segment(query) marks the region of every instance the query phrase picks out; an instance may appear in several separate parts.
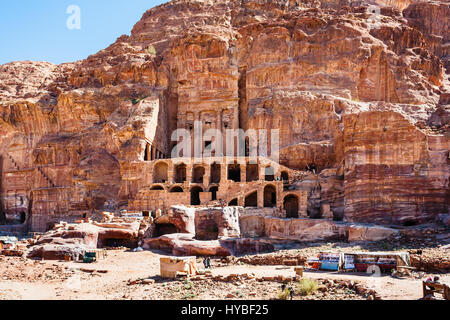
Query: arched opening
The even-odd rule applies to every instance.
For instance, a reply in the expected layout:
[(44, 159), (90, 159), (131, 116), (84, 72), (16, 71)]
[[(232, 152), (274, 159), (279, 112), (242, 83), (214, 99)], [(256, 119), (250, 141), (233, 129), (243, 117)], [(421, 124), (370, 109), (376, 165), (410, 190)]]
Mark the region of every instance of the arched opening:
[(221, 179), (221, 165), (216, 163), (213, 163), (211, 166), (211, 173), (210, 175), (211, 183), (220, 183)]
[(174, 234), (179, 232), (175, 225), (168, 223), (166, 224), (155, 224), (155, 229), (153, 235), (154, 237), (158, 237), (169, 234)]
[(259, 168), (258, 164), (247, 164), (246, 171), (246, 181), (249, 182), (254, 181), (258, 181), (259, 179)]
[(184, 192), (183, 188), (179, 186), (173, 186), (175, 187), (171, 188), (169, 192), (172, 193), (180, 193)]
[(236, 163), (228, 165), (228, 180), (231, 180), (235, 182), (241, 182), (241, 172), (240, 165)]
[(265, 168), (265, 181), (273, 181), (275, 180), (274, 175), (274, 171), (272, 167), (270, 166), (269, 166)]
[(264, 188), (264, 207), (276, 207), (277, 198), (276, 195), (276, 189), (273, 185), (269, 185)]
[(193, 168), (192, 182), (195, 183), (203, 183), (203, 181), (205, 173), (205, 168), (202, 166), (197, 166)]
[(150, 190), (153, 191), (162, 191), (165, 189), (161, 186), (159, 185), (155, 185), (151, 187)]
[(153, 182), (156, 183), (165, 183), (168, 179), (168, 165), (164, 162), (158, 162), (154, 167), (153, 178)]
[(258, 205), (258, 200), (257, 191), (256, 191), (246, 196), (245, 201), (245, 207), (257, 207)]
[(201, 204), (200, 197), (200, 193), (204, 191), (203, 190), (201, 187), (196, 186), (191, 189), (191, 205), (199, 205)]
[(298, 199), (296, 196), (292, 195), (289, 195), (284, 198), (284, 209), (286, 212), (286, 217), (289, 218), (298, 218), (299, 216), (299, 211), (298, 213), (299, 208)]
[(213, 201), (217, 200), (217, 196), (218, 188), (217, 186), (214, 186), (210, 188), (209, 193), (210, 191), (212, 195), (212, 199), (211, 197), (212, 201)]
[(186, 181), (186, 165), (184, 164), (180, 164), (175, 167), (175, 182), (178, 183), (182, 183)]
[(228, 205), (231, 206), (238, 206), (238, 199), (236, 198), (232, 200), (231, 200)]

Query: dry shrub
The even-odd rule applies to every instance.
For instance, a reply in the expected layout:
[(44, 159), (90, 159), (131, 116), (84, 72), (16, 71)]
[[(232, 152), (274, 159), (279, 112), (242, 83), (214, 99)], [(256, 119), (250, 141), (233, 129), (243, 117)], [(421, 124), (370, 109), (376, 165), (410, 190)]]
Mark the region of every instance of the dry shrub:
[(318, 282), (314, 280), (310, 279), (303, 279), (301, 280), (300, 280), (297, 286), (297, 291), (299, 295), (306, 296), (313, 294), (318, 288)]
[(290, 292), (287, 288), (283, 290), (280, 290), (278, 294), (278, 299), (281, 300), (288, 300), (288, 299), (290, 296)]

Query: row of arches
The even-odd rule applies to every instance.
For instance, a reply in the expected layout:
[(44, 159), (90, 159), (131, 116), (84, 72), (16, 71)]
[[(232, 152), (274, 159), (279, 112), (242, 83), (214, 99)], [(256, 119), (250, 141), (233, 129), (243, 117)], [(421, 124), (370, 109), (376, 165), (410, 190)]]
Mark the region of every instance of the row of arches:
[[(201, 192), (204, 192), (204, 189), (200, 186), (192, 186), (189, 191), (191, 194), (191, 205), (199, 205), (201, 204), (200, 195)], [(170, 193), (181, 193), (185, 192), (185, 191), (182, 186), (178, 185), (176, 185), (171, 187), (168, 191)], [(212, 196), (212, 201), (217, 200), (217, 194), (219, 187), (217, 186), (213, 186), (208, 189), (208, 192), (211, 192)], [(160, 185), (155, 185), (150, 188), (151, 191), (165, 191), (165, 190), (164, 186)]]
[[(299, 198), (295, 195), (291, 194), (285, 196), (283, 200), (283, 207), (286, 212), (286, 218), (299, 218)], [(273, 185), (269, 185), (264, 188), (263, 195), (264, 199), (263, 203), (265, 208), (273, 208), (277, 206), (277, 196), (276, 189)], [(258, 193), (259, 192), (255, 191), (248, 194), (245, 198), (244, 203), (244, 207), (258, 207)], [(229, 202), (229, 206), (238, 206), (238, 199), (236, 198)]]
[[(217, 194), (219, 190), (219, 186), (216, 185), (206, 189), (199, 185), (195, 185), (190, 188), (188, 192), (190, 192), (190, 205), (200, 205), (201, 203), (200, 194), (206, 191), (211, 193), (211, 201), (217, 200)], [(289, 194), (284, 197), (283, 202), (283, 207), (286, 212), (286, 218), (299, 218), (299, 199), (297, 195), (293, 194)], [(269, 183), (264, 189), (262, 194), (263, 198), (263, 206), (266, 208), (273, 208), (277, 207), (277, 200), (278, 200), (276, 187)], [(244, 203), (244, 207), (258, 207), (258, 191), (255, 190), (245, 196)], [(167, 190), (170, 193), (182, 193), (187, 191), (180, 185), (175, 185)], [(157, 184), (152, 186), (149, 190), (166, 191), (165, 186)], [(236, 198), (227, 203), (230, 206), (238, 206), (239, 204), (238, 199)]]
[[(168, 180), (169, 165), (165, 162), (159, 162), (154, 166), (153, 173), (153, 183), (166, 183)], [(187, 168), (186, 164), (182, 163), (174, 166), (174, 175), (173, 179), (175, 183), (184, 183), (187, 179)], [(237, 163), (227, 165), (227, 179), (236, 182), (241, 182), (241, 165)], [(203, 184), (207, 169), (204, 165), (195, 165), (192, 169), (192, 181), (190, 182)], [(252, 164), (248, 163), (246, 167), (246, 182), (256, 181), (260, 180), (259, 169), (259, 164)], [(212, 184), (221, 182), (221, 165), (217, 163), (213, 163), (209, 168), (210, 172), (210, 183)], [(270, 165), (264, 168), (264, 181), (275, 181), (276, 179), (274, 170)], [(287, 171), (283, 171), (281, 174), (281, 181), (289, 181), (289, 175)]]
[[(264, 188), (263, 198), (264, 196), (264, 207), (268, 208), (272, 208), (277, 206), (277, 195), (275, 186), (271, 185), (269, 185)], [(259, 192), (255, 191), (246, 196), (244, 202), (244, 206), (247, 207), (258, 207), (258, 193)]]

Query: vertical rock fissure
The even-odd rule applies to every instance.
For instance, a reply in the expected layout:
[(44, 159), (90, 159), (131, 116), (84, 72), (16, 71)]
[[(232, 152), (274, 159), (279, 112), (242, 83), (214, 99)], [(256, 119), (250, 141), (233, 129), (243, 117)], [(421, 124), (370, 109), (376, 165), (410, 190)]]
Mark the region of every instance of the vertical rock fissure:
[(3, 157), (4, 156), (0, 155), (0, 225), (5, 223), (5, 216), (3, 208), (3, 187), (2, 183), (3, 179)]
[(248, 129), (248, 117), (247, 94), (247, 68), (248, 67), (244, 66), (239, 68), (238, 94), (239, 100), (239, 127), (245, 131)]

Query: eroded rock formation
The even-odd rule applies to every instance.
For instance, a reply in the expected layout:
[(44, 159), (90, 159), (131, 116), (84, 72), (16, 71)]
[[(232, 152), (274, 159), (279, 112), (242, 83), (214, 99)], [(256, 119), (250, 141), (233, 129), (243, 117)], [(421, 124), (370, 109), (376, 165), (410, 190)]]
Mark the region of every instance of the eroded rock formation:
[[(449, 150), (449, 4), (445, 1), (371, 1), (327, 0), (276, 1), (175, 0), (147, 11), (133, 29), (130, 36), (124, 35), (109, 47), (81, 61), (59, 65), (37, 62), (15, 62), (0, 66), (0, 223), (25, 223), (31, 231), (44, 231), (60, 220), (71, 222), (91, 216), (98, 211), (138, 210), (143, 211), (168, 210), (172, 204), (197, 204), (223, 200), (235, 205), (267, 207), (266, 192), (277, 195), (268, 206), (278, 209), (272, 215), (325, 217), (354, 222), (372, 222), (380, 224), (414, 224), (432, 221), (440, 214), (448, 214), (450, 197), (449, 184), (450, 165)], [(250, 166), (242, 163), (236, 177), (229, 174), (225, 164), (216, 173), (212, 161), (207, 164), (207, 172), (195, 167), (183, 174), (175, 164), (158, 164), (157, 160), (170, 158), (172, 146), (171, 135), (176, 128), (188, 129), (199, 119), (208, 129), (280, 129), (280, 170), (274, 173), (274, 182), (269, 185), (264, 178), (264, 168), (258, 168), (252, 178)], [(370, 4), (381, 5), (380, 14), (375, 15), (367, 10)], [(261, 224), (253, 233), (262, 234)], [(218, 175), (227, 181), (213, 181)]]

